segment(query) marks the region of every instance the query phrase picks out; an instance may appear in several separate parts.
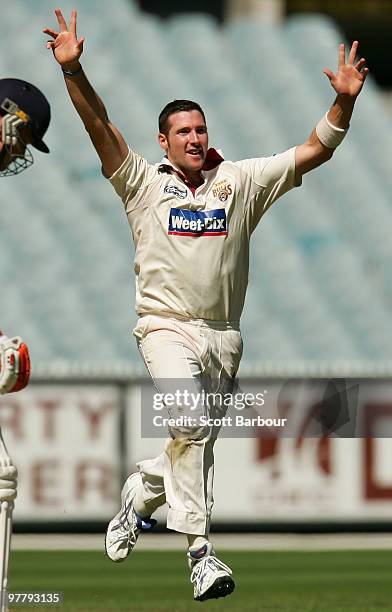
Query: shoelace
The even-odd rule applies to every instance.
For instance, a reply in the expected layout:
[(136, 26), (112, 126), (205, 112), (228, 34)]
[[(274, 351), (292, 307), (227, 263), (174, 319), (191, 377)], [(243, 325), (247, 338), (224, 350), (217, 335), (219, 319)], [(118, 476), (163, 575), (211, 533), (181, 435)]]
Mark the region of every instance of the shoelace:
[(222, 570), (230, 574), (232, 573), (231, 569), (219, 559), (212, 555), (208, 555), (208, 556), (195, 563), (195, 564), (192, 570), (191, 579), (190, 579), (192, 583), (195, 583), (197, 588), (201, 589), (203, 583), (205, 578), (205, 574), (207, 570), (213, 571), (215, 570), (220, 571)]
[(128, 543), (133, 546), (135, 545), (138, 535), (138, 534), (140, 530), (137, 524), (136, 517), (135, 518), (135, 519), (130, 526), (129, 532), (128, 535)]
[[(154, 527), (157, 521), (153, 519), (143, 519), (137, 516), (132, 509), (132, 500), (124, 504), (124, 509), (120, 517), (117, 525), (112, 530), (121, 529), (127, 533), (127, 543), (134, 546), (136, 543), (140, 530), (150, 529)], [(123, 540), (123, 534), (113, 543), (117, 543)]]
[(144, 531), (152, 529), (156, 525), (157, 521), (154, 519), (149, 518), (147, 519), (143, 519), (133, 512), (132, 523), (129, 527), (128, 543), (135, 545), (138, 535), (139, 531)]

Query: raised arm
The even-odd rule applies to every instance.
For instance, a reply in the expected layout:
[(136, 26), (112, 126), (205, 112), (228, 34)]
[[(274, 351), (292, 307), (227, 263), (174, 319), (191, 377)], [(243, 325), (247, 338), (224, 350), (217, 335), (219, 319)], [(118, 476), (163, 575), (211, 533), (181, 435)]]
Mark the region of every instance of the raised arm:
[(296, 148), (296, 180), (299, 181), (302, 175), (317, 167), (331, 158), (336, 147), (343, 138), (348, 128), (356, 99), (361, 91), (369, 70), (365, 67), (366, 61), (363, 57), (356, 63), (356, 55), (358, 47), (358, 41), (354, 41), (346, 64), (345, 44), (340, 44), (339, 52), (338, 70), (336, 74), (326, 67), (323, 71), (329, 79), (331, 84), (337, 95), (333, 105), (329, 111), (312, 132), (308, 140)]
[(76, 31), (77, 12), (73, 9), (68, 27), (60, 9), (56, 9), (55, 13), (58, 21), (59, 31), (47, 28), (42, 31), (53, 38), (46, 45), (48, 49), (52, 49), (54, 57), (61, 67), (63, 72), (68, 92), (75, 108), (81, 118), (101, 161), (104, 174), (109, 177), (118, 169), (127, 156), (128, 148), (120, 132), (109, 120), (104, 104), (89, 82), (81, 66), (79, 60), (83, 50), (84, 36), (78, 39)]

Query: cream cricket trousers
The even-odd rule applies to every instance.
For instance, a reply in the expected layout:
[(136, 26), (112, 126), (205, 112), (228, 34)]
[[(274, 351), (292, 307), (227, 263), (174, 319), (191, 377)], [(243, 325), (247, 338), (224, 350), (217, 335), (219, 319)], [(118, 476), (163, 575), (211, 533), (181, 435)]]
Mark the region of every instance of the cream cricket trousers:
[[(173, 392), (176, 386), (191, 393), (225, 393), (229, 392), (237, 372), (242, 354), (242, 340), (238, 323), (216, 322), (201, 320), (185, 320), (154, 315), (143, 315), (133, 331), (141, 354), (158, 392), (164, 394)], [(144, 485), (143, 501), (156, 507), (168, 503), (167, 527), (178, 532), (197, 535), (208, 535), (213, 501), (214, 454), (213, 448), (219, 429), (199, 425), (193, 426), (169, 427), (170, 438), (163, 453), (154, 459), (143, 460), (137, 464)], [(203, 413), (208, 417), (217, 415), (215, 406), (201, 402), (192, 413), (193, 418)], [(168, 417), (175, 418), (186, 413), (187, 408), (180, 402), (168, 409)]]

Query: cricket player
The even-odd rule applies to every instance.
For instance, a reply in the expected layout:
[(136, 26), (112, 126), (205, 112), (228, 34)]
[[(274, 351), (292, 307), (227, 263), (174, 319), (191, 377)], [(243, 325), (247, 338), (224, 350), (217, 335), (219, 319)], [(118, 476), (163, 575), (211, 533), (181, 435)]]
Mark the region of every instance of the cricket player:
[[(247, 286), (250, 236), (269, 206), (290, 189), (300, 185), (304, 174), (330, 159), (347, 132), (355, 101), (363, 86), (368, 70), (363, 59), (356, 60), (358, 42), (353, 43), (347, 61), (344, 44), (340, 45), (338, 71), (323, 70), (337, 95), (332, 106), (303, 143), (277, 155), (233, 162), (225, 160), (222, 153), (208, 147), (208, 132), (204, 112), (197, 103), (187, 100), (176, 100), (166, 105), (159, 117), (159, 143), (164, 152), (162, 163), (152, 165), (128, 147), (122, 135), (109, 119), (104, 105), (88, 80), (80, 63), (84, 39), (76, 34), (76, 11), (72, 11), (69, 28), (61, 12), (57, 9), (58, 30), (47, 28), (43, 31), (52, 38), (46, 43), (61, 67), (69, 95), (100, 158), (103, 172), (123, 201), (135, 244), (136, 308), (139, 318), (134, 332), (140, 352), (157, 389), (163, 394), (173, 390), (174, 381), (180, 381), (184, 391), (197, 393), (210, 385), (221, 392), (238, 370), (242, 352), (242, 343), (239, 324)], [(134, 548), (140, 532), (154, 526), (153, 512), (164, 503), (168, 504), (167, 527), (187, 535), (190, 578), (194, 588), (194, 599), (201, 601), (228, 595), (235, 589), (231, 569), (216, 556), (209, 535), (213, 494), (213, 447), (216, 435), (201, 417), (210, 414), (211, 405), (200, 402), (192, 415), (200, 417), (194, 423), (181, 425), (180, 417), (188, 412), (184, 393), (168, 410), (173, 422), (169, 428), (170, 437), (161, 456), (138, 462), (138, 471), (126, 479), (121, 496), (121, 509), (109, 524), (106, 536), (106, 553), (115, 562), (123, 561)]]
[[(49, 125), (50, 119), (50, 107), (46, 98), (38, 88), (23, 80), (11, 78), (0, 79), (0, 177), (8, 177), (18, 174), (33, 164), (33, 158), (29, 145), (43, 152), (48, 153), (49, 149), (42, 139)], [(8, 338), (0, 329), (0, 394), (18, 391), (28, 384), (30, 372), (30, 365), (29, 354), (27, 346), (20, 337)]]
[[(50, 121), (50, 106), (42, 92), (33, 85), (23, 80), (11, 78), (0, 79), (0, 178), (16, 175), (32, 165), (33, 157), (28, 145), (48, 154), (49, 149), (42, 140)], [(19, 336), (9, 338), (0, 329), (0, 395), (22, 390), (28, 383), (30, 374), (30, 363), (28, 347)], [(0, 589), (0, 610), (8, 609), (6, 599), (7, 569), (11, 530), (12, 509), (17, 490), (17, 471), (10, 458), (4, 443), (0, 428), (0, 500), (1, 512), (7, 511), (7, 520), (1, 524), (6, 525), (6, 534), (2, 533), (4, 549), (2, 553), (3, 559)], [(1, 214), (7, 214), (4, 207)]]

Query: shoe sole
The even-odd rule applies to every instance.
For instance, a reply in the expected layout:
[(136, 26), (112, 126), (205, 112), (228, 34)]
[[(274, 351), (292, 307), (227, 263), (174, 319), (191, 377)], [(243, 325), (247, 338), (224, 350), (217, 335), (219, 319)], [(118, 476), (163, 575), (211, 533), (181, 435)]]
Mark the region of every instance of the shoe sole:
[[(121, 506), (119, 511), (113, 518), (109, 523), (105, 534), (104, 539), (105, 554), (112, 562), (117, 563), (121, 563), (125, 561), (132, 550), (128, 550), (127, 556), (118, 559), (114, 559), (109, 555), (107, 547), (107, 533), (109, 532), (111, 524), (114, 524), (119, 521), (119, 519), (124, 511), (125, 499), (128, 494), (131, 487), (126, 488), (126, 482), (121, 492)], [(134, 480), (138, 479), (141, 483), (141, 479), (137, 472), (130, 477)], [(138, 488), (136, 484), (134, 488)]]
[(195, 601), (204, 601), (210, 599), (215, 599), (225, 597), (231, 594), (234, 590), (235, 584), (231, 577), (224, 577), (217, 578), (215, 582), (211, 586), (205, 593), (195, 599)]

